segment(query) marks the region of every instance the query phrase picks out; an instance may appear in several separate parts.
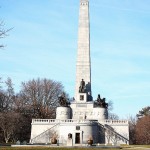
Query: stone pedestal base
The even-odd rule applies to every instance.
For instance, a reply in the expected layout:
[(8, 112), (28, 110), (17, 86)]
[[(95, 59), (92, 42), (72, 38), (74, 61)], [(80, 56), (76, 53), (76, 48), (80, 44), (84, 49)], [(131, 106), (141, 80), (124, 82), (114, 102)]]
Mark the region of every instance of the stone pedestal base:
[(73, 140), (71, 139), (67, 139), (67, 146), (73, 146)]

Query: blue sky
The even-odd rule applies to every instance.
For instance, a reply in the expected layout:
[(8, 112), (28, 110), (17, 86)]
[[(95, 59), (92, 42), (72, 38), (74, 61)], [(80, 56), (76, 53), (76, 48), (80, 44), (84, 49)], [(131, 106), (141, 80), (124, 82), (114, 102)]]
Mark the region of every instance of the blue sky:
[[(143, 107), (150, 105), (150, 23), (150, 0), (90, 0), (91, 53), (92, 69), (92, 90), (93, 98), (96, 99), (98, 94), (107, 99), (113, 101), (114, 105), (114, 113), (118, 114), (121, 118), (125, 118), (130, 115), (135, 115)], [(13, 29), (5, 39), (0, 39), (0, 43), (7, 45), (4, 49), (0, 50), (0, 75), (4, 81), (7, 77), (11, 77), (15, 86), (16, 93), (19, 89), (22, 81), (27, 81), (34, 78), (47, 78), (62, 82), (70, 97), (74, 97), (75, 83), (75, 72), (77, 44), (79, 0), (0, 0), (0, 19), (4, 20), (6, 29), (13, 27)]]

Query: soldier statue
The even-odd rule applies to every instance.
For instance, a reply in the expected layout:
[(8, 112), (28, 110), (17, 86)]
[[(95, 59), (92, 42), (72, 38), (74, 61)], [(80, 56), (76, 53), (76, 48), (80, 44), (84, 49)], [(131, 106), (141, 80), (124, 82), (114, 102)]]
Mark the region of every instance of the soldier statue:
[(59, 102), (60, 106), (67, 107), (71, 104), (70, 103), (66, 97), (65, 93), (61, 93), (63, 94), (58, 98), (59, 100)]
[(96, 103), (98, 103), (96, 104), (102, 108), (108, 108), (108, 103), (105, 102), (105, 98), (102, 98), (101, 100), (100, 94), (98, 94), (97, 101)]
[(81, 80), (79, 90), (80, 93), (84, 93), (85, 91), (85, 82), (82, 78), (82, 82)]

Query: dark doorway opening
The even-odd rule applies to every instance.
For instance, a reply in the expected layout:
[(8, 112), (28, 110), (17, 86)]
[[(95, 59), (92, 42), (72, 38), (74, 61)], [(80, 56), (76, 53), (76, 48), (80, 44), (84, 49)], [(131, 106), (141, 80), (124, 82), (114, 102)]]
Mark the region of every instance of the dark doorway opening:
[(75, 136), (75, 144), (80, 144), (80, 133), (76, 133)]

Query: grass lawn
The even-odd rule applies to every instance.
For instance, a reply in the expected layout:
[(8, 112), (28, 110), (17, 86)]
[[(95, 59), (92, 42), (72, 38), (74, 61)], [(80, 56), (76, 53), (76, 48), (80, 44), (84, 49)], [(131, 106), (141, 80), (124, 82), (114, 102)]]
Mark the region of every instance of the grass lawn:
[[(9, 147), (6, 148), (5, 146), (4, 148), (0, 148), (0, 150), (70, 150), (68, 149), (75, 150), (97, 150), (94, 148), (60, 148), (62, 147), (54, 148), (55, 147), (51, 148), (39, 147), (34, 147), (30, 148), (32, 147), (28, 148), (30, 147), (18, 148), (16, 148), (12, 147), (14, 148), (11, 147), (7, 148)], [(119, 149), (114, 149), (108, 148), (110, 149), (106, 148), (108, 149), (101, 148), (97, 148), (100, 150), (117, 150)]]
[[(104, 148), (88, 147), (81, 148), (77, 147), (73, 147), (71, 148), (69, 147), (70, 148), (63, 147), (0, 147), (0, 150), (70, 150), (68, 149), (75, 150), (120, 150), (118, 149), (120, 148)], [(150, 145), (130, 145), (128, 146), (122, 146), (120, 149), (124, 150), (138, 150), (136, 149), (141, 150), (150, 150)]]

